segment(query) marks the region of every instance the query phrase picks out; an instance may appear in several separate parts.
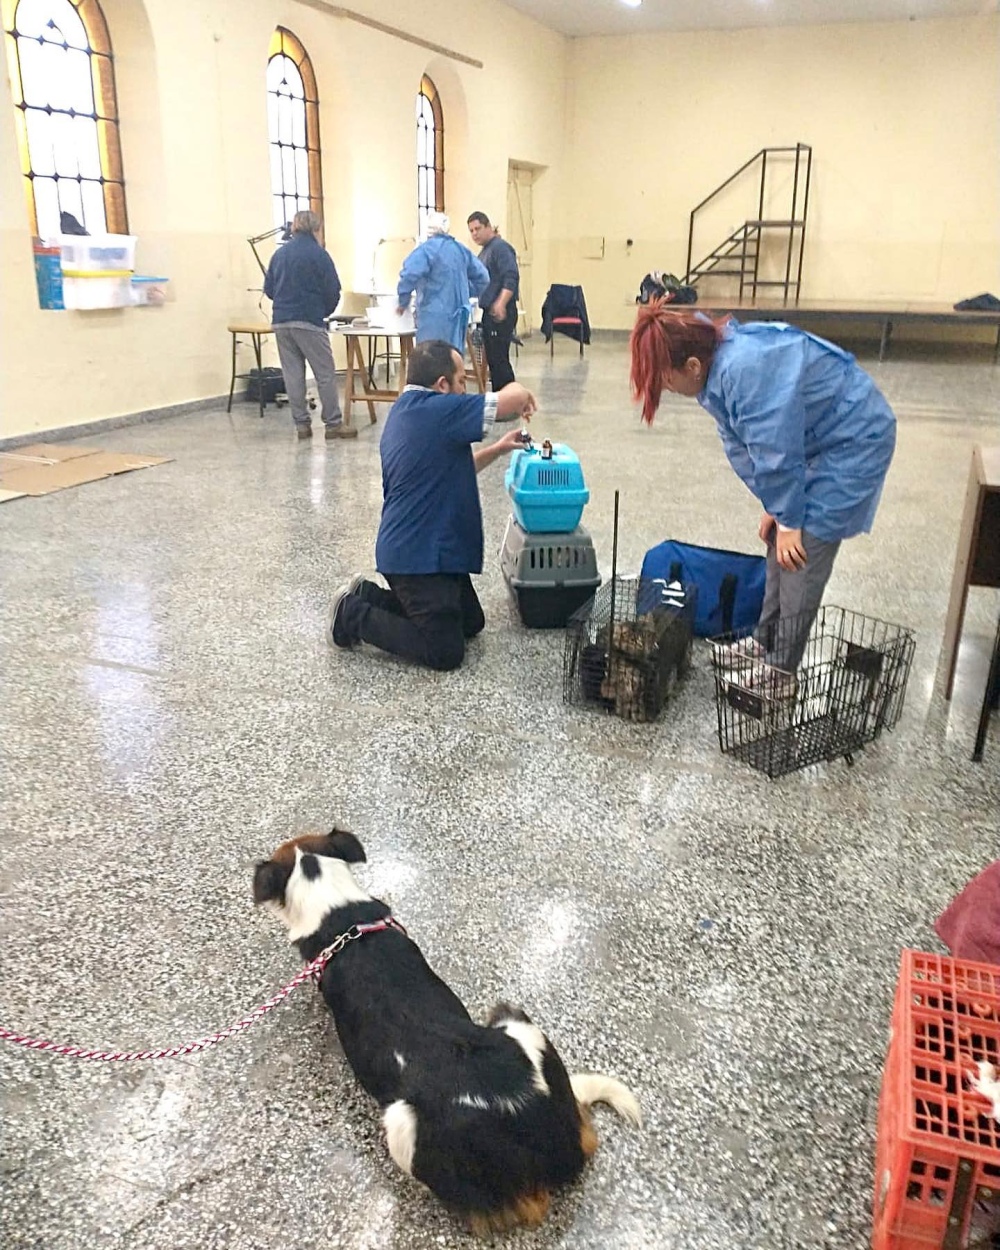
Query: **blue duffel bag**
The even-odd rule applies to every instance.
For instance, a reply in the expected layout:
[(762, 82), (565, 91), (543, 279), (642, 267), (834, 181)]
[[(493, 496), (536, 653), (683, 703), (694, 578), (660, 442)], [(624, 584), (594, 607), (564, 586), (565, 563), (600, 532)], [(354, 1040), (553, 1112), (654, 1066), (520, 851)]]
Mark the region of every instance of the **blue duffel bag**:
[(756, 624), (763, 605), (766, 575), (765, 557), (668, 540), (649, 550), (644, 557), (640, 576), (644, 579), (660, 579), (668, 582), (677, 581), (697, 587), (694, 629), (695, 636), (709, 637), (750, 631)]

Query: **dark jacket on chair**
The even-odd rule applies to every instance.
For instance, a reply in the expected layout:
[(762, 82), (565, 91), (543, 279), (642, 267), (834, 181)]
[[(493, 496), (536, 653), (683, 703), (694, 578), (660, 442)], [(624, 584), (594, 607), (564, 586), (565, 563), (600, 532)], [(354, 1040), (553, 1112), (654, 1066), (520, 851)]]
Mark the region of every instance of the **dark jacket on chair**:
[(333, 260), (312, 234), (298, 233), (293, 235), (290, 241), (277, 249), (271, 258), (264, 282), (264, 294), (273, 301), (272, 324), (277, 325), (292, 322), (306, 322), (325, 329), (325, 318), (335, 311), (341, 295), (341, 285)]
[[(591, 341), (590, 326), (582, 287), (563, 284), (553, 284), (549, 290), (542, 308), (542, 330), (545, 341), (549, 342), (555, 329), (576, 341), (588, 345)], [(578, 326), (553, 326), (553, 319), (561, 317), (579, 317), (582, 324)]]

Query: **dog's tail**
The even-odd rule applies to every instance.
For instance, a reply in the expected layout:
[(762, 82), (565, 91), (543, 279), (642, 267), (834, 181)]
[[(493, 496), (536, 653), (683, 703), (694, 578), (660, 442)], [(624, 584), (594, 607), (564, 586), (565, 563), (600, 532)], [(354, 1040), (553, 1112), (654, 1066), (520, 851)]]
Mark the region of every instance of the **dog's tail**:
[(582, 1112), (588, 1112), (591, 1105), (597, 1102), (607, 1103), (622, 1117), (637, 1127), (642, 1125), (642, 1116), (639, 1104), (632, 1092), (620, 1081), (612, 1077), (596, 1074), (577, 1074), (570, 1077), (571, 1088)]

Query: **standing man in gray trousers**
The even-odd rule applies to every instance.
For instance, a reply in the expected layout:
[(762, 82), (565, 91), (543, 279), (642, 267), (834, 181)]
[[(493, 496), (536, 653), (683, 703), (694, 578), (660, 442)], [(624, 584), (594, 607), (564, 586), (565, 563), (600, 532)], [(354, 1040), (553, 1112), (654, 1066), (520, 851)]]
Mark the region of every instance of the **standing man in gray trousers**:
[(312, 437), (311, 417), (306, 403), (306, 361), (310, 365), (319, 391), (326, 440), (356, 437), (356, 428), (344, 426), (335, 373), (335, 368), (326, 318), (335, 311), (341, 295), (341, 284), (333, 261), (317, 238), (322, 225), (320, 218), (312, 211), (300, 211), (293, 218), (291, 240), (272, 255), (264, 281), (264, 294), (273, 301), (272, 320), (285, 387), (299, 440)]

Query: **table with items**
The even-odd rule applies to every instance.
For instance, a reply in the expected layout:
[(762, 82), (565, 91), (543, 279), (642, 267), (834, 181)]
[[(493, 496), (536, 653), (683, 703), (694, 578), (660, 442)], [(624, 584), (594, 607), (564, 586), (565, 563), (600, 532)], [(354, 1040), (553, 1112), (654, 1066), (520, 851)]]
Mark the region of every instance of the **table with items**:
[[(366, 402), (371, 423), (376, 423), (375, 402), (391, 403), (396, 400), (404, 387), (408, 360), (415, 338), (415, 331), (390, 331), (385, 328), (344, 325), (331, 328), (331, 336), (344, 338), (347, 354), (347, 368), (344, 403), (344, 424), (350, 427), (352, 407), (355, 401)], [(396, 385), (392, 385), (388, 377), (384, 388), (378, 387), (362, 349), (363, 340), (371, 356), (380, 338), (397, 338), (399, 342), (399, 362)]]

